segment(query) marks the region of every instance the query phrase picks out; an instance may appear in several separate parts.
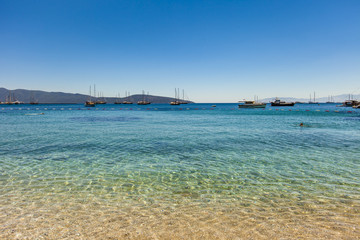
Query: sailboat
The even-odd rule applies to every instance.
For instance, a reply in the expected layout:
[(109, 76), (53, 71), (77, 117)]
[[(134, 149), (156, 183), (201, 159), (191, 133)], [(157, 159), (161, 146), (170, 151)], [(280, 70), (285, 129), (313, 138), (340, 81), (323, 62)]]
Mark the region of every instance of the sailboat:
[(325, 103), (334, 103), (333, 96), (328, 96), (328, 101)]
[(4, 104), (11, 105), (16, 104), (14, 105), (22, 104), (24, 103), (16, 99), (14, 94), (11, 94), (11, 91), (9, 91), (9, 95), (8, 95)]
[(130, 98), (130, 92), (127, 92), (126, 90), (125, 95), (125, 99), (127, 99), (123, 101), (123, 104), (132, 104), (134, 103), (130, 101), (126, 101)]
[(180, 105), (181, 103), (178, 99), (178, 91), (175, 87), (175, 100), (170, 102), (170, 105)]
[(188, 104), (187, 100), (186, 102), (185, 99), (184, 88), (182, 91), (182, 101), (181, 99), (180, 104)]
[(315, 101), (315, 91), (314, 94), (313, 102), (312, 100), (311, 93), (310, 96), (310, 101), (307, 103), (312, 104), (319, 104), (319, 103)]
[(89, 96), (88, 101), (86, 101), (84, 105), (86, 106), (84, 107), (95, 107), (96, 103), (92, 100), (91, 91), (91, 85), (89, 91)]
[(103, 93), (99, 94), (99, 96), (96, 101), (96, 104), (106, 104), (107, 102), (104, 96), (103, 97)]
[(117, 96), (115, 101), (114, 104), (121, 104), (120, 97), (120, 92)]
[(28, 102), (32, 105), (37, 105), (38, 104), (38, 100), (35, 99), (34, 94), (35, 93), (31, 92), (30, 102)]
[(145, 99), (145, 93), (143, 89), (142, 94), (142, 100), (137, 102), (138, 105), (147, 105), (151, 103)]

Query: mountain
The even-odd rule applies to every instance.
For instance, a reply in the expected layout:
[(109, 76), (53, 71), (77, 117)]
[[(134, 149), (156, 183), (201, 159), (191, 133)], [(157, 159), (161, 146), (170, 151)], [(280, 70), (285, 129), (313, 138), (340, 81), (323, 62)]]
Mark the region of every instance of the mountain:
[[(288, 102), (305, 102), (305, 103), (309, 102), (310, 99), (308, 98), (301, 98), (283, 97), (278, 97), (280, 100)], [(340, 95), (332, 96), (333, 101), (336, 102), (344, 102), (345, 100), (349, 100), (349, 94), (344, 94)], [(329, 101), (329, 97), (321, 97), (319, 98), (315, 98), (316, 102), (325, 102)], [(259, 100), (259, 101), (267, 103), (270, 102), (274, 101), (276, 97), (271, 97), (273, 98), (266, 98)], [(351, 99), (358, 100), (360, 99), (360, 94), (358, 95), (351, 95)]]
[[(11, 90), (11, 95), (15, 97), (15, 99), (26, 103), (29, 103), (32, 95), (39, 103), (45, 103), (58, 104), (63, 103), (67, 104), (74, 103), (74, 104), (79, 103), (83, 103), (90, 98), (88, 95), (59, 92), (49, 92), (36, 90), (15, 89), (17, 90)], [(135, 94), (137, 95), (132, 95), (126, 98), (104, 97), (108, 103), (113, 103), (117, 100), (122, 101), (126, 100), (135, 103), (143, 99), (143, 94)], [(146, 95), (146, 100), (152, 103), (169, 103), (175, 100), (174, 98), (168, 97), (150, 95)], [(0, 102), (4, 102), (6, 98), (10, 93), (10, 90), (4, 88), (0, 88)], [(190, 101), (186, 101), (184, 102), (193, 103)]]

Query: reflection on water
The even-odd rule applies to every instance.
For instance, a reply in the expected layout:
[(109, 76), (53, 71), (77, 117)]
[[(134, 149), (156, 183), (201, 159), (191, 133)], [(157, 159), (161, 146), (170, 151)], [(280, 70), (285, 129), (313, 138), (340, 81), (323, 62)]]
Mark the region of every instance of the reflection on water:
[[(355, 239), (360, 235), (360, 166), (359, 153), (360, 127), (357, 122), (346, 119), (359, 117), (356, 112), (350, 116), (345, 113), (309, 112), (258, 110), (233, 110), (233, 106), (217, 104), (216, 110), (186, 111), (122, 111), (111, 110), (110, 106), (107, 111), (49, 111), (43, 116), (26, 116), (18, 111), (5, 109), (0, 116), (2, 137), (0, 141), (0, 239), (223, 239), (282, 239), (306, 238)], [(300, 121), (311, 127), (303, 128), (299, 126)], [(192, 108), (202, 109), (203, 105), (196, 105)]]

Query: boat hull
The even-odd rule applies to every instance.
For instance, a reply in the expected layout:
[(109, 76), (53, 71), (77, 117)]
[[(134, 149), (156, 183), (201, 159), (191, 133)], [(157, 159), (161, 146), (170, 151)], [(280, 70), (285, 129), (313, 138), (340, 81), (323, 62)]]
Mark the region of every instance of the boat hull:
[(238, 107), (241, 108), (265, 108), (266, 106), (266, 104), (261, 104), (251, 105), (239, 104)]
[(293, 106), (296, 104), (294, 103), (271, 103), (271, 106)]

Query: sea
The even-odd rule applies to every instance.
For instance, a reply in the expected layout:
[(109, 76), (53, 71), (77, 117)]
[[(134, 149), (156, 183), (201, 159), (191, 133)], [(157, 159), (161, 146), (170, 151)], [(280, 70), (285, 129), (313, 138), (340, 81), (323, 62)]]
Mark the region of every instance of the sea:
[(81, 104), (67, 105), (0, 105), (0, 239), (360, 239), (360, 109), (340, 107), (336, 104), (297, 104), (293, 107), (272, 107), (268, 104), (265, 109), (239, 109), (236, 103), (211, 103), (174, 106), (166, 104), (151, 104), (146, 106), (109, 104), (88, 108)]

